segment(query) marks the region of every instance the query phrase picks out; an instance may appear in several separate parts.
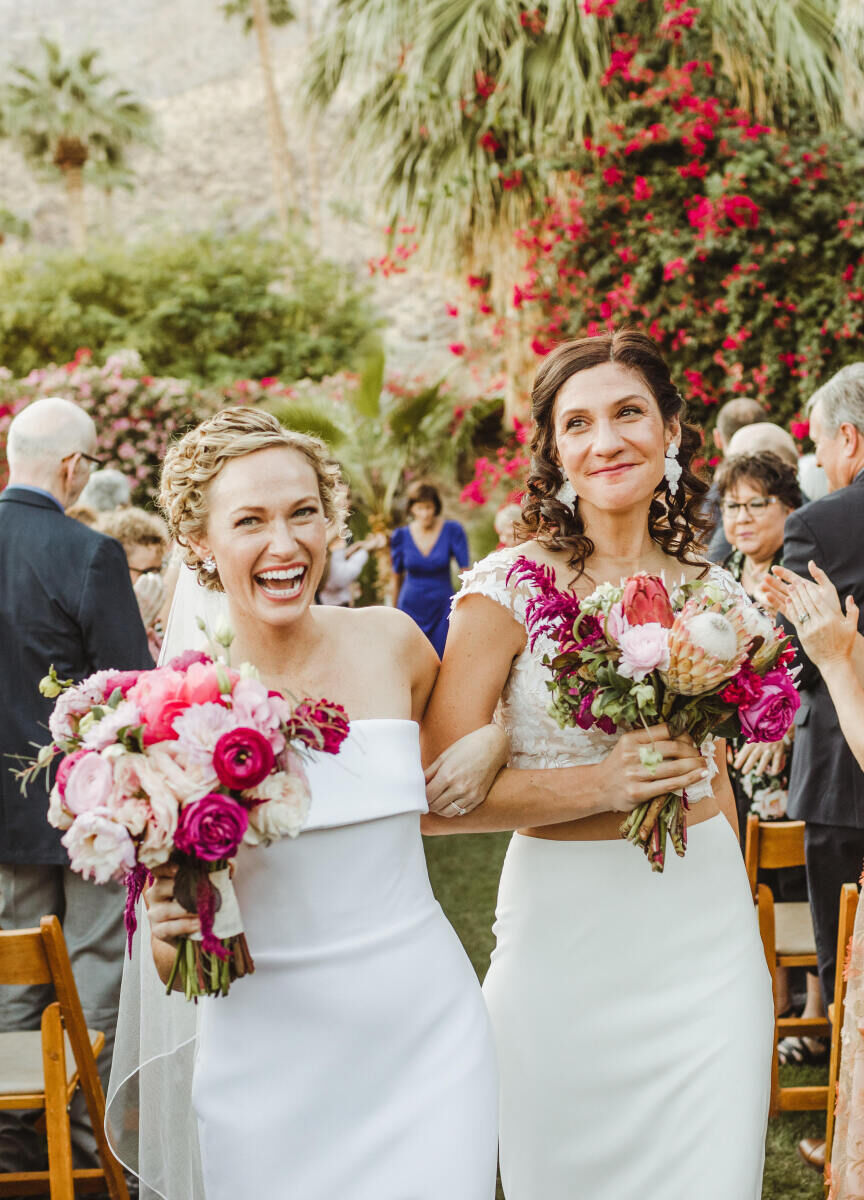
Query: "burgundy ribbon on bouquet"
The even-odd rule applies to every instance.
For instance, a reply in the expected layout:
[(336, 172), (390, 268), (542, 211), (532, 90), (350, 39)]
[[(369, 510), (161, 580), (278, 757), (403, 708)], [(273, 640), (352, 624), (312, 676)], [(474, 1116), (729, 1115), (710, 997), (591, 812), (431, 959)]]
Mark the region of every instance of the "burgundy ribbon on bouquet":
[(137, 928), (136, 907), (145, 886), (153, 879), (150, 870), (139, 862), (125, 877), (125, 885), (127, 889), (127, 894), (124, 913), (124, 923), (127, 934), (127, 947), (129, 956), (131, 959), (133, 938)]

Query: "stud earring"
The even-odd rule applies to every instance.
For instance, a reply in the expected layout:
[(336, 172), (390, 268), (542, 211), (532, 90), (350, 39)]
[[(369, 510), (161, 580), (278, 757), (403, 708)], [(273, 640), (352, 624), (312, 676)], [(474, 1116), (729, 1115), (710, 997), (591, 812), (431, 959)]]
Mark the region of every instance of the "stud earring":
[(664, 460), (664, 475), (667, 482), (669, 491), (672, 496), (676, 495), (683, 469), (678, 459), (679, 446), (673, 439), (667, 448)]
[(564, 480), (555, 495), (555, 499), (566, 507), (572, 509), (578, 497), (569, 479), (565, 475)]
[(205, 571), (209, 573), (214, 573), (216, 569), (216, 565), (215, 558), (211, 555), (203, 559), (201, 564)]

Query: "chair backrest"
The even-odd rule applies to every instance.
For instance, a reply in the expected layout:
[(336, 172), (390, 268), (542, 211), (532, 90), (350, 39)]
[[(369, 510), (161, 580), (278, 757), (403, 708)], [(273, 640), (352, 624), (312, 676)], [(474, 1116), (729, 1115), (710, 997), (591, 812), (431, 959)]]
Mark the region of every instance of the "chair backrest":
[(805, 861), (804, 836), (804, 822), (794, 821), (761, 822), (756, 814), (751, 813), (748, 817), (745, 846), (745, 862), (752, 892), (755, 900), (759, 870), (804, 865)]
[(30, 985), (51, 984), (53, 980), (51, 968), (47, 957), (41, 929), (10, 931), (0, 930), (0, 986), (15, 985)]

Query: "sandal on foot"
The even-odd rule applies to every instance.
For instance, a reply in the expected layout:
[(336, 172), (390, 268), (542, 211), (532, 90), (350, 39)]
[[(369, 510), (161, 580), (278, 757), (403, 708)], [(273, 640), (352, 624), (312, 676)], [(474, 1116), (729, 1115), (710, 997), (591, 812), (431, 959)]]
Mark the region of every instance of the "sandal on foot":
[(813, 1049), (804, 1038), (793, 1036), (782, 1038), (778, 1045), (778, 1061), (780, 1065), (822, 1065), (828, 1061), (830, 1045), (825, 1039), (811, 1039), (818, 1044), (818, 1049)]

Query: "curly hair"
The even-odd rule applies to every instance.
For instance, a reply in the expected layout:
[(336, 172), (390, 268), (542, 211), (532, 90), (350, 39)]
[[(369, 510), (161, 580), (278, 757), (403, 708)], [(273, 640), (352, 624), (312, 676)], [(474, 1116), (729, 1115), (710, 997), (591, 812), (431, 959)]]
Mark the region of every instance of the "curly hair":
[(165, 550), (169, 540), (165, 524), (159, 516), (136, 507), (123, 507), (101, 515), (98, 521), (98, 531), (114, 538), (127, 550), (137, 546), (157, 546)]
[(301, 454), (315, 471), (324, 517), (341, 531), (345, 516), (342, 482), (338, 466), (330, 459), (327, 447), (319, 439), (284, 428), (272, 414), (254, 408), (236, 407), (223, 410), (188, 432), (168, 449), (161, 474), (159, 502), (172, 536), (182, 549), (184, 562), (195, 570), (200, 584), (213, 590), (224, 590), (216, 572), (207, 571), (189, 541), (205, 534), (208, 515), (207, 489), (228, 461), (265, 449), (283, 447)]
[(701, 511), (708, 485), (691, 470), (692, 458), (703, 442), (697, 428), (684, 422), (685, 406), (656, 343), (648, 335), (630, 328), (561, 343), (544, 359), (536, 375), (532, 395), (533, 435), (531, 445), (532, 458), (519, 531), (523, 537), (534, 537), (547, 548), (568, 553), (568, 565), (580, 576), (595, 547), (585, 530), (577, 505), (572, 509), (555, 498), (565, 479), (557, 452), (553, 417), (556, 399), (562, 386), (575, 374), (612, 362), (639, 376), (655, 398), (665, 424), (677, 416), (682, 426), (678, 459), (683, 471), (674, 497), (665, 478), (658, 484), (648, 512), (649, 535), (661, 548), (681, 562), (698, 565), (703, 561), (695, 556), (701, 548), (702, 536), (710, 524)]
[(763, 451), (750, 454), (736, 454), (725, 460), (718, 469), (715, 478), (716, 489), (721, 498), (739, 482), (746, 481), (759, 488), (766, 497), (774, 496), (789, 509), (797, 509), (802, 503), (802, 496), (796, 469), (773, 452)]

